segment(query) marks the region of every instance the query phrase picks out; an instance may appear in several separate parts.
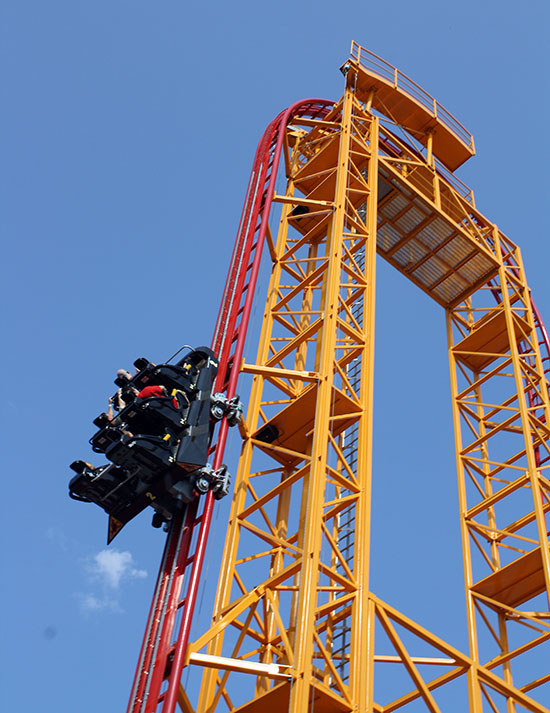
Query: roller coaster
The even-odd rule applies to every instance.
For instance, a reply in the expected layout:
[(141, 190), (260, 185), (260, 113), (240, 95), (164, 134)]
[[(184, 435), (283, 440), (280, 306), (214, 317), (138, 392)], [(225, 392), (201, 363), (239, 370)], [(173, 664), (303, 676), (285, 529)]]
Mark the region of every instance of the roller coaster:
[[(528, 286), (519, 247), (476, 207), (473, 193), (454, 172), (475, 154), (473, 137), (445, 108), (399, 70), (354, 42), (342, 70), (345, 91), (339, 100), (304, 99), (279, 114), (267, 127), (255, 155), (212, 343), (172, 367), (139, 360), (136, 380), (156, 374), (150, 383), (172, 391), (147, 399), (136, 397), (109, 422), (102, 420), (91, 444), (113, 462), (100, 472), (78, 460), (71, 488), (76, 498), (96, 502), (122, 525), (151, 503), (168, 533), (131, 692), (128, 713), (215, 713), (388, 713), (393, 712), (548, 713), (550, 702), (550, 554), (547, 517), (550, 506), (550, 340)], [(369, 587), (376, 260), (377, 253), (443, 308), (446, 318), (466, 603), (467, 651), (461, 651), (378, 597)], [(215, 501), (230, 490), (224, 456), (230, 426), (237, 425), (242, 441), (211, 623), (191, 641), (191, 630)], [(375, 681), (390, 664), (407, 673), (408, 687), (380, 700)], [(189, 666), (204, 669), (198, 690), (183, 690), (182, 671)], [(250, 334), (251, 311), (257, 299), (264, 309), (259, 336)], [(269, 288), (263, 297), (256, 290), (263, 257), (269, 262)], [(243, 415), (237, 393), (239, 378), (250, 385)], [(201, 437), (199, 457), (191, 457), (190, 439)], [(212, 366), (200, 389), (197, 380), (207, 364)]]

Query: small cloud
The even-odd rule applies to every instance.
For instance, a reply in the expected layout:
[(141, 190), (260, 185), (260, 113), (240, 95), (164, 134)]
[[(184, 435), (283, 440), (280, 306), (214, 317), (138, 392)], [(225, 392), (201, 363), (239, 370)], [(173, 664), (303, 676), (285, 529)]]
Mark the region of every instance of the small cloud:
[(147, 577), (147, 571), (135, 568), (132, 554), (127, 551), (122, 552), (115, 549), (105, 549), (96, 554), (89, 566), (90, 572), (94, 578), (99, 578), (105, 586), (111, 589), (118, 589), (122, 579), (142, 579)]
[(81, 609), (85, 613), (90, 613), (105, 610), (109, 610), (115, 612), (120, 612), (122, 611), (117, 601), (107, 597), (98, 597), (93, 594), (79, 594), (77, 596), (79, 600)]
[(97, 585), (95, 589), (100, 588), (100, 592), (79, 593), (75, 594), (80, 604), (81, 610), (86, 614), (103, 611), (107, 611), (119, 613), (123, 611), (117, 599), (117, 594), (121, 586), (121, 582), (131, 580), (147, 578), (147, 572), (136, 567), (131, 552), (112, 549), (104, 549), (87, 559), (84, 563), (90, 582)]
[(91, 594), (86, 595), (81, 595), (81, 605), (84, 610), (91, 611), (95, 611), (103, 608), (103, 604), (98, 598)]

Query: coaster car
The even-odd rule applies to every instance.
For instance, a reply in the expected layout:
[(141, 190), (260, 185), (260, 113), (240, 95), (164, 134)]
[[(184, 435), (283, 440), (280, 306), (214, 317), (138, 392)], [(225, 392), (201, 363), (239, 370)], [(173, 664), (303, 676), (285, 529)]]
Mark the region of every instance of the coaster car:
[[(138, 371), (132, 378), (119, 377), (114, 381), (122, 391), (122, 397), (126, 404), (116, 415), (102, 414), (93, 421), (99, 430), (90, 439), (93, 451), (104, 454), (110, 463), (97, 468), (84, 461), (76, 461), (70, 466), (77, 474), (69, 483), (69, 494), (73, 499), (96, 503), (110, 515), (108, 543), (124, 525), (150, 504), (155, 510), (155, 525), (165, 522), (187, 502), (211, 489), (218, 500), (227, 493), (229, 481), (225, 466), (217, 471), (207, 465), (208, 449), (213, 426), (219, 418), (212, 407), (212, 387), (219, 365), (212, 351), (204, 346), (190, 352), (175, 365), (164, 364), (156, 365), (143, 358), (134, 362)], [(144, 398), (138, 395), (147, 387), (162, 387), (156, 390), (164, 395), (149, 396), (156, 389), (148, 389)], [(224, 405), (224, 414), (229, 418), (231, 409)]]

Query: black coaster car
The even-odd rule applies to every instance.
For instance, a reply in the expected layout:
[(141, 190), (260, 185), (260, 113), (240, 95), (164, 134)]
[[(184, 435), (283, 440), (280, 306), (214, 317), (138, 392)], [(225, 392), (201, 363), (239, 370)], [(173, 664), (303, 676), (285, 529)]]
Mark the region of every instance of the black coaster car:
[[(148, 505), (152, 505), (163, 519), (168, 519), (184, 503), (197, 496), (203, 480), (225, 494), (227, 482), (221, 487), (223, 477), (212, 472), (207, 465), (209, 440), (215, 419), (210, 418), (212, 388), (219, 364), (212, 351), (205, 346), (192, 351), (175, 365), (164, 364), (156, 365), (143, 358), (135, 362), (139, 372), (129, 380), (118, 376), (115, 382), (122, 390), (122, 397), (126, 404), (112, 419), (104, 413), (93, 421), (100, 429), (90, 440), (94, 452), (104, 454), (111, 463), (97, 468), (78, 460), (70, 466), (79, 474), (70, 481), (69, 492), (74, 499), (99, 504), (110, 516), (108, 541), (112, 540), (120, 528)], [(162, 386), (168, 395), (143, 398), (136, 396), (147, 386)]]

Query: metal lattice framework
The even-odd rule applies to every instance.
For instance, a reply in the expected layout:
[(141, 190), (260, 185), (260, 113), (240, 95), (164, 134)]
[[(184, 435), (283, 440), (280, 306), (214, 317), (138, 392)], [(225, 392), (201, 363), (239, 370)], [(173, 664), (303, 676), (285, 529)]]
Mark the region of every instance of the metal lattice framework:
[[(448, 312), (448, 324), (462, 533), (467, 594), (470, 646), (475, 658), (485, 661), (487, 669), (500, 671), (507, 686), (521, 681), (521, 692), (535, 692), (550, 681), (550, 654), (547, 643), (550, 639), (550, 618), (543, 593), (550, 591), (550, 562), (545, 515), (550, 509), (550, 446), (548, 389), (539, 344), (542, 335), (537, 326), (518, 248), (494, 227), (491, 237), (499, 263), (498, 276), (463, 303)], [(482, 679), (472, 692), (481, 711), (480, 696), (495, 704)]]
[[(399, 71), (354, 43), (345, 68), (346, 92), (336, 105), (311, 99), (284, 112), (269, 126), (256, 158), (215, 339), (223, 363), (217, 388), (234, 394), (239, 373), (252, 382), (242, 434), (243, 440), (211, 627), (189, 644), (189, 629), (212, 505), (208, 500), (202, 516), (188, 515), (185, 558), (193, 566), (185, 597), (180, 583), (156, 647), (165, 651), (159, 663), (153, 652), (135, 677), (145, 690), (150, 671), (157, 671), (158, 684), (152, 697), (142, 696), (131, 711), (173, 711), (177, 700), (185, 713), (195, 710), (178, 682), (185, 664), (205, 667), (196, 712), (388, 713), (397, 710), (439, 712), (457, 710), (484, 713), (546, 712), (550, 682), (550, 555), (545, 517), (550, 507), (550, 408), (548, 388), (549, 341), (526, 282), (519, 249), (476, 209), (472, 192), (451, 173), (474, 153), (472, 137), (445, 109)], [(375, 269), (377, 252), (446, 310), (467, 604), (468, 653), (461, 652), (378, 598), (369, 588)], [(254, 364), (243, 361), (242, 354), (262, 244), (266, 244), (272, 264), (268, 294)], [(377, 671), (388, 664), (400, 665), (410, 678), (409, 690), (385, 701), (375, 699)], [(274, 184), (280, 156), (287, 179), (284, 192), (276, 194)], [(215, 466), (221, 459), (225, 436), (223, 429), (213, 449)], [(183, 624), (174, 636), (174, 610), (183, 606)], [(191, 530), (200, 522), (198, 545), (192, 546)], [(394, 133), (396, 124), (406, 132), (403, 140)]]
[[(250, 620), (233, 646), (233, 659), (260, 643), (259, 660), (268, 664), (275, 660), (300, 672), (290, 695), (294, 710), (307, 710), (311, 685), (319, 685), (336, 700), (365, 695), (365, 675), (346, 675), (346, 685), (329, 655), (335, 625), (346, 618), (352, 631), (358, 631), (368, 608), (368, 499), (371, 444), (368, 424), (372, 393), (373, 342), (353, 313), (364, 311), (371, 325), (374, 318), (374, 277), (377, 156), (377, 123), (359, 110), (351, 90), (319, 126), (313, 128), (294, 146), (286, 195), (274, 198), (283, 204), (279, 233), (271, 251), (275, 266), (256, 364), (241, 367), (254, 375), (247, 421), (249, 436), (245, 440), (231, 516), (217, 607), (225, 612), (214, 628), (223, 629), (230, 623), (240, 629), (240, 616), (247, 610)], [(353, 553), (342, 553), (338, 540), (338, 518), (353, 509), (354, 513)], [(356, 426), (358, 460), (366, 466), (360, 470), (349, 463), (352, 451), (344, 452), (342, 434)], [(358, 635), (352, 643), (352, 656), (367, 661), (368, 640)], [(318, 184), (320, 171), (326, 188), (319, 197), (305, 186), (311, 181)], [(347, 374), (352, 364), (360, 364), (362, 378), (352, 385)], [(214, 694), (212, 672), (203, 688), (204, 705)], [(247, 568), (257, 576), (261, 559), (265, 579), (252, 582)], [(292, 221), (300, 227), (303, 237), (290, 237), (289, 225)], [(243, 539), (255, 554), (241, 561)], [(310, 212), (291, 217), (295, 206), (305, 206)], [(219, 636), (207, 653), (220, 655)], [(286, 697), (290, 686), (283, 684), (274, 695)], [(316, 166), (312, 157), (322, 152), (322, 165)], [(335, 160), (325, 163), (326, 150)], [(297, 198), (296, 189), (310, 197)], [(257, 690), (268, 689), (265, 679)]]

